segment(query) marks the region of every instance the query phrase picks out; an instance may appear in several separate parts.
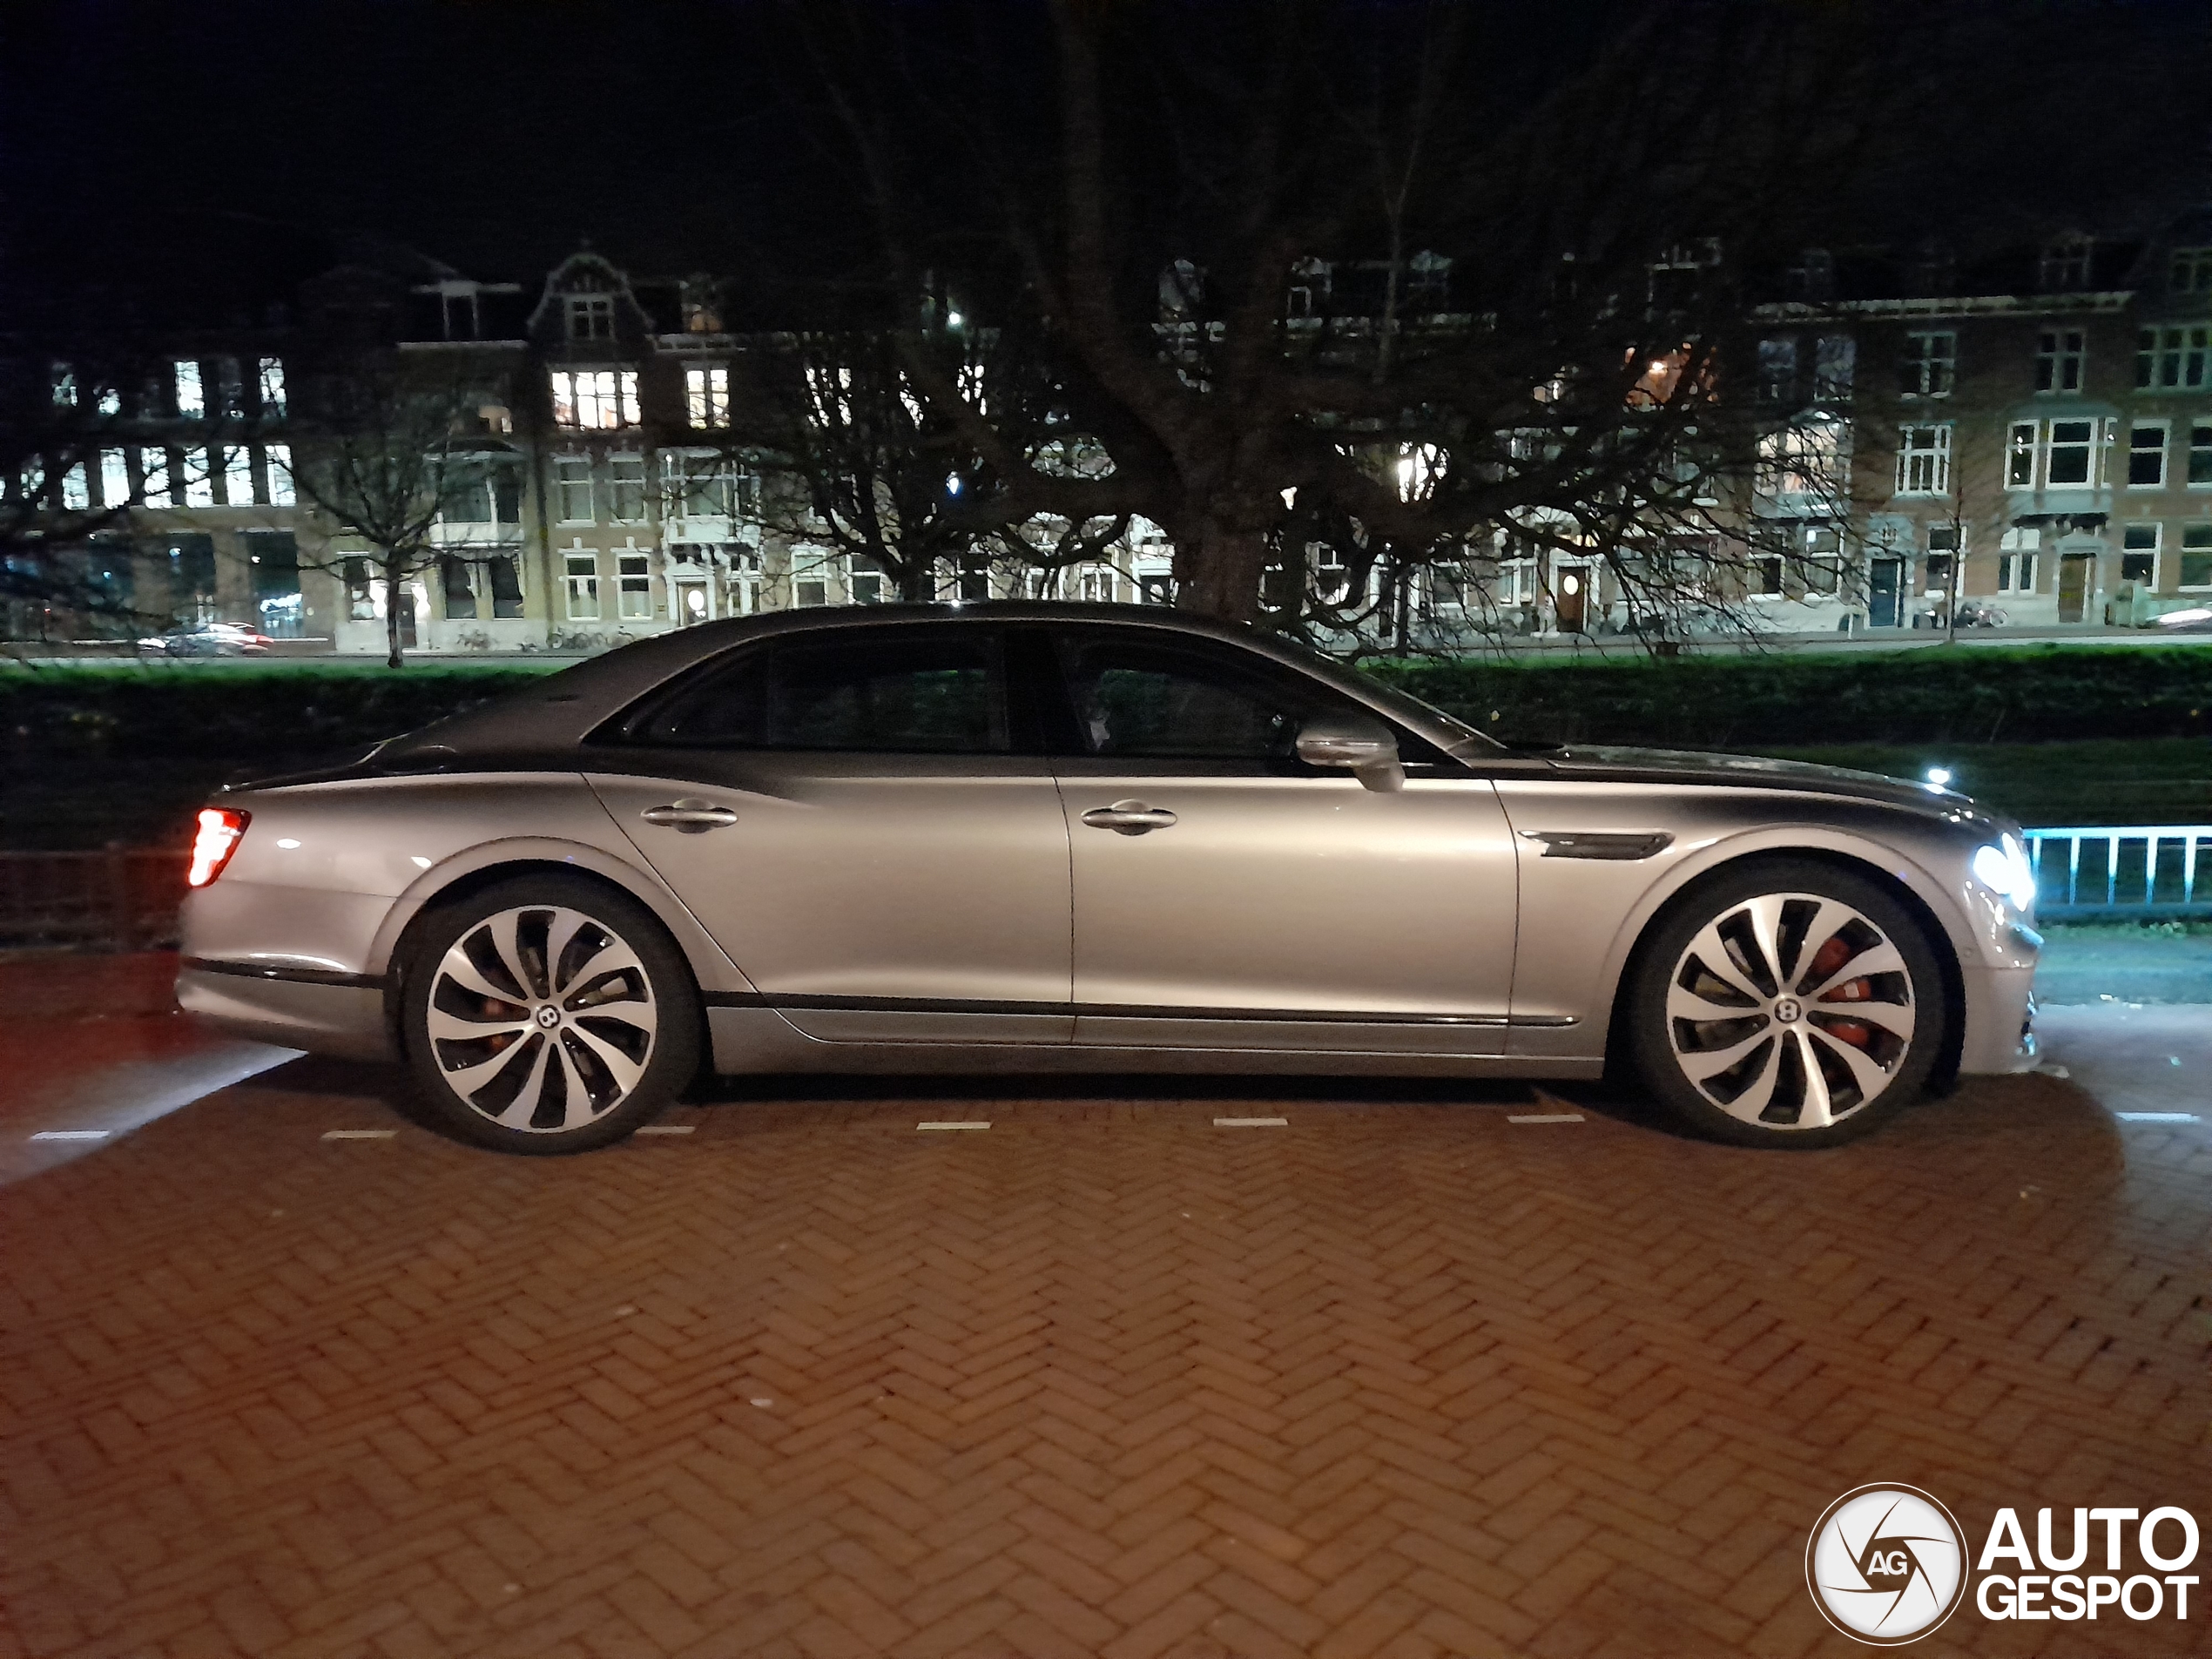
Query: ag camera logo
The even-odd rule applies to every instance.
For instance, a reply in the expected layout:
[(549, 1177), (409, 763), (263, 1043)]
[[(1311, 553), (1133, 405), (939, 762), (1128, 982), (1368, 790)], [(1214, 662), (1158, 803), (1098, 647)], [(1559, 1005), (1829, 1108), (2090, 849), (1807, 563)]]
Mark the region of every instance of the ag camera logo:
[(1932, 1495), (1909, 1486), (1872, 1485), (1853, 1490), (1834, 1502), (1816, 1524), (1807, 1547), (1806, 1578), (1816, 1605), (1832, 1625), (1859, 1642), (1884, 1647), (1917, 1641), (1944, 1622), (1965, 1598), (1967, 1561), (1963, 1532), (1946, 1507)]

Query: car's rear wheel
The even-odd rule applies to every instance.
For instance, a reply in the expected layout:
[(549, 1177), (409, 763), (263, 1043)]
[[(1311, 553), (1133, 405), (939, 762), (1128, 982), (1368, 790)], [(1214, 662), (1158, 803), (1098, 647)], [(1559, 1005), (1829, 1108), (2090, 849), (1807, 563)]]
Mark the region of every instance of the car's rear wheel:
[(1772, 860), (1745, 867), (1702, 889), (1666, 919), (1644, 948), (1630, 992), (1628, 1035), (1638, 1073), (1660, 1100), (1699, 1132), (1738, 1144), (1809, 1148), (1835, 1145), (1875, 1130), (1905, 1109), (1922, 1091), (1945, 1044), (1946, 1005), (1939, 961), (1919, 921), (1877, 881), (1814, 861)]
[(696, 990), (681, 954), (656, 919), (636, 901), (596, 884), (557, 877), (522, 877), (490, 887), (429, 920), (410, 955), (401, 1000), (404, 1045), (411, 1066), (433, 1111), (458, 1134), (482, 1145), (526, 1154), (557, 1154), (598, 1148), (628, 1135), (658, 1115), (691, 1080), (698, 1062), (700, 1020)]

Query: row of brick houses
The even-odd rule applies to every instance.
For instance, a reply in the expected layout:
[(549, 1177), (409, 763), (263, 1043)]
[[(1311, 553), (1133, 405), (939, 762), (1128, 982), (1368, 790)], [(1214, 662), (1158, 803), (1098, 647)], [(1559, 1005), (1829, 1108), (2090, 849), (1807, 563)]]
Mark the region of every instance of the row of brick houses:
[[(386, 606), (397, 603), (407, 643), (436, 651), (585, 647), (724, 616), (889, 597), (886, 580), (763, 513), (763, 482), (725, 442), (738, 336), (726, 329), (712, 281), (636, 280), (586, 248), (530, 286), (477, 281), (425, 260), (399, 272), (344, 266), (300, 287), (295, 308), (253, 326), (177, 335), (142, 388), (95, 390), (67, 361), (51, 366), (57, 404), (99, 399), (104, 435), (62, 484), (71, 507), (133, 502), (90, 541), (84, 556), (95, 577), (137, 609), (186, 623), (226, 620), (356, 653), (384, 649)], [(1956, 597), (1999, 606), (2014, 625), (2124, 624), (2212, 599), (2212, 213), (2196, 212), (2128, 241), (2070, 236), (1961, 268), (1932, 248), (1907, 256), (1809, 253), (1788, 273), (1787, 295), (1758, 310), (1757, 397), (1771, 406), (1777, 435), (1756, 509), (1836, 550), (1839, 578), (1809, 584), (1795, 569), (1752, 570), (1748, 604), (1777, 631), (1878, 631), (1940, 621)], [(295, 361), (362, 329), (422, 362), (450, 358), (488, 388), (469, 462), (434, 535), (453, 555), (393, 599), (362, 558), (297, 498), (286, 423)], [(1411, 598), (1427, 637), (1448, 639), (1462, 613), (1528, 635), (1604, 631), (1622, 623), (1621, 597), (1602, 558), (1519, 550), (1505, 534), (1463, 573), (1422, 576)], [(1169, 598), (1170, 548), (1142, 519), (1101, 560), (1055, 576), (981, 565), (942, 575), (941, 597), (1038, 594), (1132, 603)], [(1294, 274), (1291, 310), (1329, 278), (1311, 263)], [(1450, 262), (1424, 254), (1419, 276), (1440, 296)], [(17, 638), (54, 629), (51, 616), (10, 617)], [(1804, 472), (1840, 485), (1814, 501)]]

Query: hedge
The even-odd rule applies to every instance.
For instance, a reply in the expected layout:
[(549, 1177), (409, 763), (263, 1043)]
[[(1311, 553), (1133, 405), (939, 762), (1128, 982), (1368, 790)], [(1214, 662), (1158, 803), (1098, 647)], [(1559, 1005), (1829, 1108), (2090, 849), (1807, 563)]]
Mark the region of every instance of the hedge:
[(1467, 659), (1384, 663), (1373, 672), (1487, 732), (1509, 739), (1611, 742), (1714, 750), (1855, 743), (2022, 743), (2060, 739), (2204, 736), (2212, 727), (2212, 646), (1934, 647), (1904, 651), (1569, 663)]
[[(1842, 743), (2020, 742), (2067, 738), (2202, 736), (2212, 727), (2212, 644), (2205, 647), (1935, 647), (1898, 651), (1588, 662), (1461, 660), (1387, 662), (1374, 668), (1378, 675), (1505, 738), (1629, 743), (1734, 749)], [(207, 756), (243, 763), (333, 751), (393, 735), (527, 685), (545, 671), (520, 665), (424, 664), (395, 673), (347, 663), (127, 668), (50, 667), (0, 669), (0, 728), (11, 759)]]

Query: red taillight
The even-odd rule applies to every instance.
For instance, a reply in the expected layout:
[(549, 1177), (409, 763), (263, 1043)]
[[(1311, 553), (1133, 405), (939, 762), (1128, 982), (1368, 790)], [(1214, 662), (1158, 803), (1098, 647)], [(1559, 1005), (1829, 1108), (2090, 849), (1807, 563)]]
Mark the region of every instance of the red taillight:
[(248, 813), (227, 809), (205, 808), (199, 814), (197, 830), (192, 851), (187, 882), (193, 888), (206, 887), (219, 876), (233, 855), (249, 822)]

